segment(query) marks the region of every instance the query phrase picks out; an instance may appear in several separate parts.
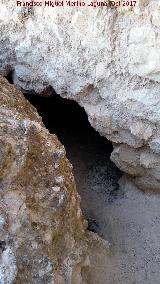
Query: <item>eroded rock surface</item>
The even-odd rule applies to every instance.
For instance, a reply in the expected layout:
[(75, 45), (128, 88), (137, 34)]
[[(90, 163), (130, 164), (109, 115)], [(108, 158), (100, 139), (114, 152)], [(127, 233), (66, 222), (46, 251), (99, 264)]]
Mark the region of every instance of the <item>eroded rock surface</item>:
[(15, 0), (5, 1), (1, 0), (0, 23), (1, 34), (0, 51), (0, 73), (5, 75), (12, 70), (15, 84), (20, 88), (29, 92), (43, 92), (50, 86), (54, 88), (56, 92), (62, 96), (74, 99), (85, 108), (91, 124), (102, 135), (106, 137), (114, 143), (114, 148), (112, 159), (120, 169), (131, 175), (140, 188), (147, 189), (160, 189), (160, 114), (160, 57), (159, 53), (160, 41), (160, 2), (155, 0), (138, 0), (135, 7), (101, 8), (85, 7), (81, 8), (69, 7), (33, 7), (29, 9), (25, 7), (16, 7)]
[(79, 204), (79, 196), (76, 192), (74, 178), (72, 174), (72, 167), (65, 155), (65, 149), (60, 143), (55, 135), (51, 135), (44, 127), (41, 120), (36, 111), (30, 104), (14, 86), (9, 84), (6, 80), (0, 77), (0, 100), (1, 104), (0, 109), (0, 284), (15, 283), (25, 283), (68, 284), (89, 283), (84, 281), (81, 272), (82, 267), (88, 266), (87, 258), (92, 244), (97, 243), (96, 237), (86, 232), (86, 223), (82, 216)]

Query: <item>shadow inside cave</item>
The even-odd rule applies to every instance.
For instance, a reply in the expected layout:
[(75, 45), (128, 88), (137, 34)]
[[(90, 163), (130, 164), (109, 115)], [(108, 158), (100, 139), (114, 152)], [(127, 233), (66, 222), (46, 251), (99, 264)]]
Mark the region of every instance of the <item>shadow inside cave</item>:
[(105, 138), (100, 136), (98, 132), (91, 127), (84, 109), (81, 107), (74, 101), (62, 98), (58, 95), (54, 93), (52, 97), (43, 97), (35, 95), (25, 95), (25, 96), (36, 109), (42, 118), (47, 129), (52, 133), (56, 134), (61, 142), (66, 147), (67, 156), (73, 166), (73, 170), (76, 181), (78, 191), (81, 197), (81, 206), (83, 213), (88, 221), (88, 228), (92, 231), (99, 233), (102, 237), (100, 225), (102, 217), (101, 208), (112, 202), (114, 202), (119, 194), (119, 190), (118, 181), (121, 176), (121, 172), (110, 160), (110, 155), (112, 151), (112, 143)]

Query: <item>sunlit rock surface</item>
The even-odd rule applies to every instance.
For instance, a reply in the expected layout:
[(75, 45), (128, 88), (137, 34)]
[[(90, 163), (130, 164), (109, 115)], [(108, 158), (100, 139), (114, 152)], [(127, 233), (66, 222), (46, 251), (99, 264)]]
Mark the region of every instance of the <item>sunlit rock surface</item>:
[(82, 280), (89, 277), (87, 273), (82, 272), (86, 266), (88, 271), (90, 265), (91, 247), (99, 243), (98, 237), (86, 231), (86, 223), (83, 219), (79, 205), (79, 197), (76, 191), (75, 186), (74, 178), (71, 171), (72, 167), (66, 157), (64, 148), (60, 143), (55, 135), (51, 135), (44, 127), (35, 109), (30, 104), (14, 86), (9, 84), (6, 80), (0, 77), (0, 187), (0, 284), (14, 283), (18, 284), (23, 283), (34, 284), (43, 283), (65, 284), (69, 283), (74, 284), (82, 284), (89, 283)]
[(51, 86), (56, 92), (62, 96), (74, 99), (85, 108), (90, 122), (95, 129), (114, 143), (114, 150), (111, 158), (121, 169), (132, 176), (140, 188), (147, 189), (160, 189), (160, 165), (159, 161), (160, 143), (159, 139), (160, 133), (160, 55), (159, 51), (160, 45), (160, 2), (155, 0), (145, 1), (137, 1), (135, 7), (102, 8), (80, 7), (29, 7), (16, 7), (16, 1), (12, 0), (6, 1), (0, 0), (1, 9), (0, 18), (1, 39), (0, 44), (0, 73), (7, 76), (9, 70), (13, 72), (14, 83), (23, 90), (29, 92), (43, 92)]

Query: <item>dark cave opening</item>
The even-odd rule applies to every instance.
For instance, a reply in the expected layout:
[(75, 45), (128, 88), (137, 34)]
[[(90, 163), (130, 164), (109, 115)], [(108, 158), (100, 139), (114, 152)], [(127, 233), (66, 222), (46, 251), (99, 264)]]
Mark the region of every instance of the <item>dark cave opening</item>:
[(62, 98), (58, 95), (54, 93), (52, 97), (43, 97), (35, 95), (24, 95), (36, 109), (42, 118), (47, 129), (52, 133), (56, 134), (63, 145), (65, 146), (68, 159), (69, 159), (73, 166), (73, 170), (76, 181), (78, 191), (81, 197), (81, 206), (83, 213), (88, 221), (88, 228), (92, 231), (99, 233), (102, 237), (100, 226), (101, 228), (101, 208), (115, 201), (119, 193), (119, 188), (118, 181), (121, 176), (121, 173), (115, 165), (110, 160), (110, 155), (113, 148), (112, 143), (105, 138), (100, 136), (98, 132), (91, 127), (84, 109), (81, 107), (74, 101)]

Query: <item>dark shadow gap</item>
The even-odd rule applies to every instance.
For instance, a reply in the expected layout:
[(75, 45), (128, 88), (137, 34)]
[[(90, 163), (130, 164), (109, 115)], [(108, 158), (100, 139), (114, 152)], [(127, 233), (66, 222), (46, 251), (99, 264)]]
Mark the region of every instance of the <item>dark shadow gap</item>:
[(89, 223), (89, 229), (100, 234), (99, 217), (101, 213), (101, 208), (115, 201), (119, 193), (118, 181), (121, 176), (121, 173), (115, 165), (110, 160), (110, 155), (113, 148), (112, 143), (105, 138), (100, 136), (91, 126), (86, 115), (85, 110), (74, 101), (62, 98), (59, 95), (55, 94), (51, 97), (42, 97), (35, 95), (25, 95), (32, 105), (34, 105), (42, 118), (47, 129), (52, 133), (56, 134), (61, 142), (66, 147), (67, 156), (73, 166), (73, 170), (75, 177), (78, 191), (81, 197), (81, 207), (83, 212)]
[(13, 71), (10, 71), (6, 77), (5, 77), (8, 81), (11, 85), (12, 84), (14, 83), (13, 80)]

